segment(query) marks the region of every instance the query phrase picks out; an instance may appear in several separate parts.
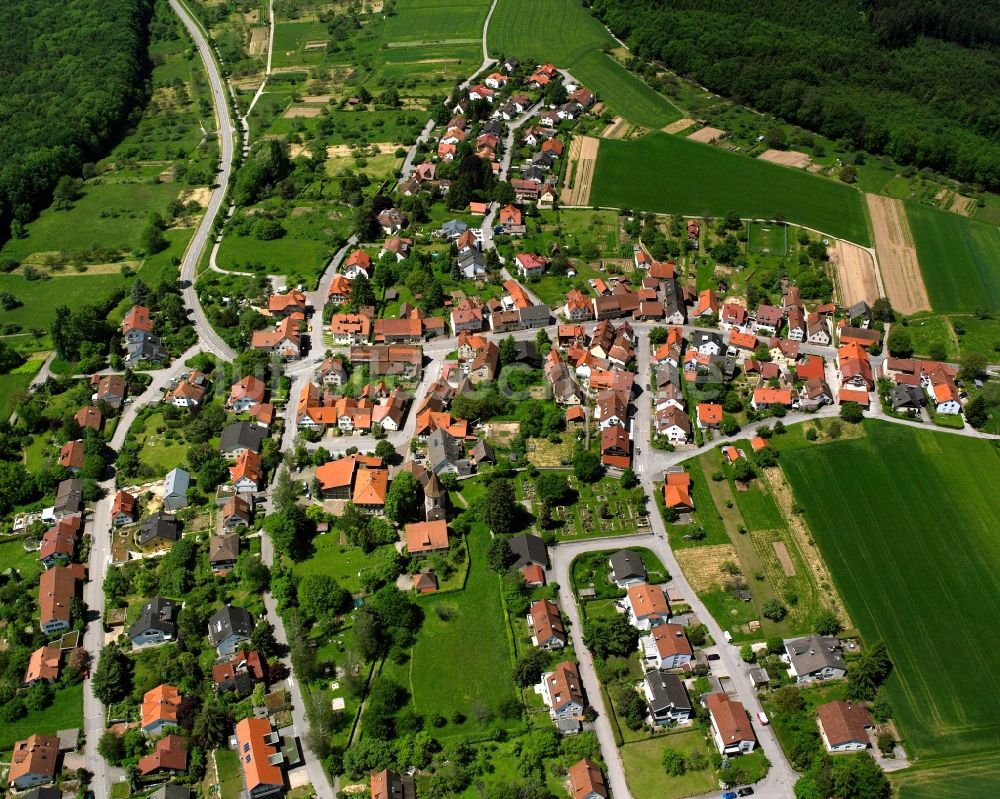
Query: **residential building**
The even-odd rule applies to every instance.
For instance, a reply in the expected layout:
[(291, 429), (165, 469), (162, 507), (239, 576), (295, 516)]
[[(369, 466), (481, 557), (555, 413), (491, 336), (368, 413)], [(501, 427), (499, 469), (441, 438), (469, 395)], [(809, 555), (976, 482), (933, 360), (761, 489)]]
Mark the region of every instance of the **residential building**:
[(217, 611), (208, 619), (208, 634), (210, 641), (220, 656), (230, 656), (234, 654), (240, 644), (249, 640), (253, 630), (253, 621), (249, 613), (243, 608), (227, 605)]
[(671, 616), (666, 596), (662, 588), (643, 583), (628, 586), (626, 597), (623, 601), (632, 625), (641, 630), (647, 630), (667, 622)]
[(427, 438), (428, 456), (428, 463), (433, 473), (439, 476), (446, 473), (465, 476), (472, 473), (472, 463), (465, 455), (464, 448), (458, 439), (442, 428), (437, 428), (430, 433)]
[(569, 782), (570, 792), (572, 799), (608, 799), (608, 789), (600, 768), (588, 758), (584, 758), (568, 768), (567, 774)]
[(723, 409), (720, 404), (712, 403), (699, 403), (697, 407), (698, 415), (698, 426), (703, 429), (718, 429), (721, 424), (723, 416)]
[(154, 746), (153, 752), (139, 759), (137, 766), (141, 777), (151, 777), (157, 775), (177, 775), (186, 771), (187, 765), (187, 746), (185, 737), (175, 734), (170, 734), (157, 741)]
[(563, 625), (558, 605), (548, 599), (540, 599), (531, 603), (527, 617), (527, 623), (532, 636), (532, 644), (540, 649), (547, 650), (560, 649), (566, 646), (567, 638)]
[(226, 502), (221, 509), (222, 525), (224, 530), (228, 532), (234, 531), (241, 526), (250, 526), (252, 515), (252, 507), (248, 499), (238, 495), (233, 495)]
[(139, 649), (143, 647), (176, 640), (177, 636), (176, 620), (179, 609), (175, 601), (161, 597), (155, 597), (144, 605), (137, 620), (130, 627), (128, 633), (133, 649)]
[(757, 333), (762, 333), (773, 336), (781, 329), (784, 318), (784, 314), (781, 308), (765, 304), (760, 304), (757, 309), (753, 324), (753, 330)]
[(182, 698), (176, 687), (166, 684), (162, 684), (144, 694), (141, 709), (140, 728), (145, 735), (152, 736), (159, 734), (165, 727), (178, 725), (178, 709), (182, 702)]
[(286, 359), (298, 358), (301, 351), (301, 341), (300, 322), (296, 317), (287, 317), (280, 322), (274, 330), (259, 330), (252, 333), (251, 348), (266, 351)]
[(371, 334), (371, 317), (366, 313), (349, 314), (345, 313), (332, 314), (330, 321), (330, 328), (334, 345), (352, 345), (367, 342)]
[(401, 775), (391, 770), (385, 769), (378, 772), (372, 772), (370, 776), (370, 799), (414, 799), (415, 791), (413, 777), (407, 774)]
[(236, 533), (228, 533), (223, 535), (214, 535), (210, 538), (209, 547), (209, 560), (211, 568), (214, 573), (221, 573), (230, 571), (234, 568), (240, 553), (240, 536)]
[[(687, 443), (691, 436), (691, 425), (689, 417), (685, 411), (672, 404), (654, 412), (654, 425), (657, 433), (666, 437), (670, 443), (676, 446)], [(682, 398), (682, 394), (678, 391), (677, 396)]]
[(639, 647), (647, 664), (653, 664), (656, 668), (669, 669), (682, 667), (693, 659), (693, 650), (682, 626), (671, 623), (663, 623), (652, 628), (650, 635), (640, 639)]
[(708, 694), (705, 700), (709, 713), (713, 737), (721, 755), (730, 756), (749, 753), (756, 747), (757, 740), (743, 704), (722, 693)]
[(249, 449), (244, 449), (238, 456), (234, 465), (229, 467), (230, 481), (235, 492), (252, 494), (257, 492), (264, 478), (263, 463), (260, 455)]
[(65, 566), (55, 566), (43, 572), (39, 579), (38, 603), (40, 610), (39, 624), (42, 631), (49, 635), (69, 629), (72, 621), (72, 604), (77, 595), (78, 582), (83, 580), (85, 571), (82, 564), (72, 564)]
[(66, 443), (61, 449), (57, 461), (58, 465), (63, 467), (75, 475), (83, 466), (85, 457), (83, 440), (74, 440)]
[(155, 515), (144, 520), (139, 527), (138, 538), (138, 543), (144, 550), (168, 548), (181, 537), (181, 523), (175, 516), (159, 511)]
[(639, 554), (629, 549), (623, 549), (611, 555), (609, 559), (610, 577), (618, 587), (624, 589), (636, 584), (645, 583), (647, 576), (646, 568)]
[(74, 416), (74, 420), (81, 430), (89, 428), (100, 431), (102, 424), (102, 415), (100, 410), (96, 407), (92, 405), (80, 407)]
[(820, 705), (816, 710), (818, 725), (822, 741), (827, 752), (836, 753), (863, 751), (871, 746), (869, 731), (874, 728), (874, 723), (868, 709), (863, 705), (856, 704), (849, 701), (839, 700)]
[(23, 686), (31, 686), (37, 683), (50, 684), (58, 680), (61, 669), (61, 646), (57, 643), (44, 645), (35, 650), (30, 656), (23, 681)]
[(813, 635), (796, 639), (788, 639), (784, 641), (787, 659), (790, 664), (789, 674), (800, 684), (832, 679), (839, 679), (846, 676), (846, 664), (844, 660), (842, 644), (838, 639), (832, 636)]
[(546, 570), (549, 566), (549, 561), (545, 544), (541, 538), (533, 534), (522, 533), (508, 539), (508, 544), (514, 559), (511, 568), (520, 569), (529, 564), (535, 564)]
[(273, 317), (282, 318), (288, 317), (297, 314), (304, 317), (306, 310), (306, 298), (305, 294), (297, 290), (292, 290), (282, 294), (275, 294), (268, 298), (268, 310)]
[(79, 515), (72, 516), (65, 516), (58, 521), (55, 526), (47, 530), (42, 537), (39, 552), (39, 560), (46, 569), (50, 568), (58, 564), (72, 561), (78, 536), (82, 527), (82, 521)]
[(223, 694), (234, 690), (239, 696), (244, 697), (251, 694), (255, 685), (259, 683), (267, 683), (267, 665), (256, 651), (239, 650), (228, 661), (217, 663), (212, 669), (212, 678), (217, 692)]
[(83, 484), (82, 479), (73, 477), (60, 481), (57, 487), (55, 503), (53, 507), (54, 517), (58, 520), (66, 516), (81, 514), (83, 506), (83, 500), (82, 496)]
[(225, 406), (234, 413), (245, 413), (264, 401), (266, 387), (265, 382), (251, 375), (244, 378), (232, 385), (230, 393)]
[(601, 431), (600, 451), (602, 464), (609, 469), (616, 470), (623, 470), (631, 466), (631, 443), (627, 432), (622, 424), (612, 424)]
[(26, 739), (15, 742), (6, 779), (8, 784), (19, 791), (28, 789), (53, 782), (58, 772), (59, 740), (57, 736), (35, 734)]
[(116, 410), (120, 409), (126, 394), (126, 383), (124, 375), (114, 374), (101, 377), (98, 382), (96, 392), (91, 399), (98, 403), (103, 401)]
[(239, 721), (235, 726), (236, 750), (240, 763), (247, 799), (259, 799), (278, 796), (284, 793), (285, 783), (282, 755), (277, 747), (279, 740), (278, 734), (273, 729), (269, 719), (251, 717)]
[(219, 452), (227, 458), (237, 458), (247, 451), (259, 453), (263, 441), (267, 436), (267, 431), (259, 426), (245, 421), (230, 423), (223, 429), (220, 439)]
[(693, 707), (689, 696), (681, 680), (678, 676), (661, 669), (657, 669), (645, 672), (643, 683), (643, 693), (647, 703), (650, 717), (655, 724), (675, 724), (690, 720), (693, 716)]
[(553, 719), (557, 721), (561, 719), (580, 722), (587, 705), (586, 699), (577, 664), (571, 661), (565, 661), (557, 665), (552, 672), (543, 673), (539, 692)]

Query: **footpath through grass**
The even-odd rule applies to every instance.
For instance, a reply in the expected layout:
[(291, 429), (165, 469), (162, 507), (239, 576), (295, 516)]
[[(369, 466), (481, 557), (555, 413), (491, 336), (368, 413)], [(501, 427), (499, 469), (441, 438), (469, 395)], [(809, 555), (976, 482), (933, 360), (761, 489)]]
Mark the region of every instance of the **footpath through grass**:
[(867, 643), (884, 640), (895, 668), (885, 687), (908, 751), (922, 760), (996, 751), (1000, 748), (1000, 653), (988, 640), (1000, 612), (1000, 505), (996, 500), (996, 486), (1000, 484), (1000, 459), (994, 446), (988, 442), (883, 423), (866, 422), (866, 438), (825, 443), (816, 451), (792, 450), (784, 452), (780, 460), (851, 615)]
[(944, 312), (966, 312), (983, 307), (1000, 311), (1000, 226), (983, 222), (922, 205), (908, 200), (905, 204), (921, 270), (933, 309)]
[(603, 140), (600, 148), (590, 201), (595, 205), (631, 208), (648, 211), (715, 217), (734, 210), (744, 217), (770, 218), (780, 213), (790, 221), (863, 245), (871, 244), (863, 197), (857, 190), (835, 181), (728, 152), (720, 148), (657, 132), (635, 140)]

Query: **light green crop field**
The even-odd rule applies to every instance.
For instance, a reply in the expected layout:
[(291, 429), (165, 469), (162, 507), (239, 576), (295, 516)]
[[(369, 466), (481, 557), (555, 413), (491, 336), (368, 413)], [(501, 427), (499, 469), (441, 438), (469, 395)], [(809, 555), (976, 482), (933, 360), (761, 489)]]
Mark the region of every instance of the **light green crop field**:
[(892, 783), (898, 790), (898, 799), (940, 799), (944, 797), (951, 799), (977, 799), (997, 794), (1000, 770), (1000, 756), (986, 757), (979, 756), (958, 762), (948, 762), (939, 768), (908, 770), (892, 774)]
[(1000, 226), (965, 217), (908, 201), (905, 205), (917, 252), (917, 256), (932, 306), (936, 311), (951, 312), (969, 311), (984, 306), (1000, 311)]
[(648, 211), (702, 215), (721, 215), (733, 210), (745, 217), (770, 218), (779, 213), (789, 220), (862, 245), (870, 245), (870, 234), (862, 195), (849, 186), (809, 174), (727, 152), (719, 148), (658, 132), (633, 140), (603, 140), (600, 146), (590, 202), (595, 205), (625, 207)]
[(421, 0), (401, 0), (397, 4), (395, 13), (386, 20), (382, 41), (391, 45), (397, 42), (444, 42), (455, 39), (481, 38), (482, 29), (489, 7), (489, 2), (468, 2), (452, 5), (440, 2), (428, 3)]
[(491, 56), (514, 56), (523, 60), (554, 63), (558, 67), (566, 69), (598, 96), (612, 112), (640, 125), (658, 128), (682, 117), (682, 113), (664, 97), (653, 90), (601, 49), (619, 47), (610, 34), (577, 0), (546, 0), (542, 14), (539, 5), (526, 0), (499, 0), (490, 22), (488, 40)]
[[(865, 422), (866, 437), (784, 451), (780, 461), (851, 616), (867, 643), (883, 640), (895, 667), (885, 687), (908, 752), (925, 763), (929, 760), (997, 751), (1000, 746), (1000, 652), (988, 642), (1000, 612), (1000, 504), (996, 499), (996, 486), (1000, 484), (1000, 457), (991, 442), (885, 423)], [(952, 791), (933, 793), (914, 792), (911, 796), (956, 796)], [(994, 768), (991, 796), (1000, 788), (1000, 774)]]

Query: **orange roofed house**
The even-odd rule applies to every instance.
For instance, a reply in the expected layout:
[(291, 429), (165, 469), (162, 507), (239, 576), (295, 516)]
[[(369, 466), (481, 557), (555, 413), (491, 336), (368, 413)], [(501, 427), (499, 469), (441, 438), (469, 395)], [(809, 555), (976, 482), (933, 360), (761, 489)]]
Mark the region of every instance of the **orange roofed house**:
[(178, 710), (182, 700), (181, 696), (175, 687), (167, 684), (162, 684), (144, 694), (141, 710), (141, 728), (143, 733), (151, 736), (160, 733), (166, 726), (177, 726)]
[(721, 425), (723, 414), (723, 409), (720, 404), (710, 403), (699, 403), (697, 407), (697, 422), (699, 427), (703, 429), (711, 428), (716, 429)]
[(637, 628), (645, 631), (669, 621), (670, 615), (670, 609), (665, 593), (661, 588), (644, 583), (640, 583), (629, 586), (624, 600), (628, 613), (630, 622)]
[(299, 320), (293, 317), (287, 317), (282, 320), (274, 330), (262, 330), (254, 331), (251, 342), (252, 348), (266, 351), (287, 359), (298, 358), (300, 354), (301, 344), (301, 334), (299, 328)]
[(406, 546), (410, 555), (446, 551), (449, 547), (447, 524), (443, 518), (439, 520), (429, 521), (406, 524), (405, 530)]
[(563, 732), (578, 731), (587, 706), (587, 702), (577, 664), (571, 661), (565, 661), (557, 665), (552, 672), (543, 673), (540, 688), (542, 699), (550, 711), (550, 715)]
[(737, 755), (751, 752), (757, 744), (757, 740), (743, 704), (721, 693), (712, 693), (706, 698), (705, 703), (709, 711), (713, 738), (721, 754), (727, 756)]
[(37, 735), (15, 742), (6, 781), (17, 790), (24, 790), (53, 782), (57, 773), (57, 764), (59, 753), (59, 740), (57, 736)]
[(608, 799), (607, 787), (602, 773), (599, 767), (587, 757), (576, 763), (568, 769), (568, 777), (572, 799)]
[(177, 775), (187, 770), (187, 747), (185, 738), (176, 734), (170, 734), (156, 742), (153, 752), (141, 758), (138, 762), (138, 768), (140, 775), (144, 777), (154, 775)]
[(247, 795), (253, 799), (282, 795), (285, 788), (284, 772), (282, 767), (283, 757), (277, 747), (279, 739), (268, 718), (246, 718), (236, 723), (235, 732), (237, 746), (236, 750), (239, 760)]
[(70, 629), (72, 600), (76, 597), (77, 585), (84, 577), (84, 568), (82, 564), (72, 564), (67, 566), (56, 566), (43, 572), (40, 577), (39, 586), (40, 628), (44, 633), (49, 634)]
[(681, 471), (670, 471), (665, 474), (665, 480), (663, 489), (665, 506), (680, 512), (690, 512), (694, 510), (694, 506), (691, 491), (692, 480), (688, 473)]

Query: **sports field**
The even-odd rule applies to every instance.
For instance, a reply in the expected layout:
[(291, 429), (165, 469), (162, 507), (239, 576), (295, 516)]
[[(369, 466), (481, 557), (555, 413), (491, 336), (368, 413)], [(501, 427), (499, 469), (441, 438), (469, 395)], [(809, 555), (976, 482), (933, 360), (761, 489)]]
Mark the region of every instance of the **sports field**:
[(528, 0), (499, 0), (490, 22), (488, 42), (491, 55), (515, 56), (523, 60), (538, 62), (552, 62), (565, 69), (595, 93), (611, 112), (644, 127), (659, 128), (681, 118), (683, 114), (664, 97), (651, 89), (601, 48), (618, 48), (617, 42), (578, 0), (546, 0), (542, 14), (539, 5)]
[(906, 208), (922, 273), (934, 310), (946, 312), (968, 311), (985, 306), (1000, 311), (1000, 226), (983, 222), (908, 201)]
[[(884, 423), (867, 422), (866, 437), (790, 450), (780, 460), (817, 542), (852, 617), (868, 643), (884, 640), (895, 668), (885, 688), (908, 752), (922, 761), (997, 751), (1000, 746), (1000, 654), (991, 637), (1000, 613), (1000, 504), (996, 500), (996, 486), (1000, 484), (1000, 456), (989, 442)], [(993, 796), (1000, 782), (994, 770)], [(910, 796), (932, 796), (917, 789)]]
[(716, 147), (657, 132), (632, 141), (606, 140), (601, 144), (590, 202), (595, 205), (625, 207), (649, 211), (702, 215), (720, 215), (734, 209), (743, 216), (769, 218), (781, 213), (789, 220), (862, 245), (870, 245), (870, 234), (862, 194), (846, 185), (799, 171), (730, 153)]

